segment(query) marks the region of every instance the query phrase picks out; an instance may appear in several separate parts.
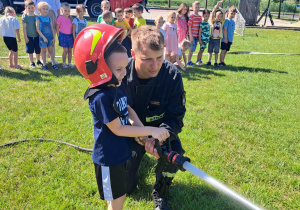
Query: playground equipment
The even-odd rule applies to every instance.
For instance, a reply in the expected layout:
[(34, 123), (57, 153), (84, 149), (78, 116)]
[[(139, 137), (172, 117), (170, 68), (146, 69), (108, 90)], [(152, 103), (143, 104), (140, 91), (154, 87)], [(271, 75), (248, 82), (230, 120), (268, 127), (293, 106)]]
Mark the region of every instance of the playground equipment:
[(270, 12), (269, 8), (270, 4), (270, 0), (268, 1), (268, 5), (267, 7), (261, 16), (257, 21), (256, 23), (259, 23), (261, 19), (265, 16), (265, 20), (263, 26), (267, 25), (266, 24), (267, 17), (269, 16), (270, 21), (273, 26), (274, 24), (271, 13)]

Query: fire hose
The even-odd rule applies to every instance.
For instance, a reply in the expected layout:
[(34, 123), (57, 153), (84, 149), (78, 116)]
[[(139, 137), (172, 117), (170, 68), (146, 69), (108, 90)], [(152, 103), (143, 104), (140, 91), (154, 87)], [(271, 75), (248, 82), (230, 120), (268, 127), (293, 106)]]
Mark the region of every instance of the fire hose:
[(190, 160), (189, 158), (179, 154), (177, 152), (173, 151), (169, 148), (171, 148), (169, 138), (164, 145), (160, 145), (158, 140), (156, 138), (155, 142), (155, 145), (158, 153), (160, 157), (161, 158), (165, 159), (175, 165), (182, 171), (188, 171), (201, 179), (207, 183), (213, 186), (225, 194), (241, 203), (242, 204), (246, 207), (250, 209), (260, 210), (262, 208), (260, 208), (232, 190), (217, 180), (205, 173), (201, 170), (192, 164), (191, 165)]

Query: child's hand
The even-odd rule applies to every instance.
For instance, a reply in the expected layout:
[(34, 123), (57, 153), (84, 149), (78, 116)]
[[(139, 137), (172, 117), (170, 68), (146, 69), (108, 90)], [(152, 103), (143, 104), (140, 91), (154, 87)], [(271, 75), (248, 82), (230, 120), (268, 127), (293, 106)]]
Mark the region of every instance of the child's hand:
[(199, 39), (199, 44), (202, 45), (203, 43), (201, 39)]
[(224, 43), (228, 43), (228, 39), (226, 37), (224, 40)]
[(187, 69), (183, 67), (181, 69), (184, 71)]
[(21, 42), (21, 40), (22, 39), (18, 38), (18, 42)]
[(193, 41), (194, 41), (192, 36), (190, 36), (190, 42), (193, 43)]
[(160, 144), (162, 144), (164, 140), (168, 138), (170, 135), (168, 131), (164, 128), (153, 128), (151, 133), (152, 137), (159, 140)]
[(43, 38), (43, 40), (45, 43), (49, 43), (48, 42), (47, 38)]
[(221, 1), (220, 1), (216, 4), (219, 6), (221, 6), (223, 4), (223, 0)]
[(148, 138), (149, 137), (145, 136), (143, 137), (135, 137), (135, 141), (139, 144), (143, 146), (145, 145), (146, 141)]
[(55, 39), (54, 39), (51, 41), (54, 46), (55, 44)]
[(25, 42), (28, 43), (29, 41), (29, 39), (27, 38), (25, 38)]

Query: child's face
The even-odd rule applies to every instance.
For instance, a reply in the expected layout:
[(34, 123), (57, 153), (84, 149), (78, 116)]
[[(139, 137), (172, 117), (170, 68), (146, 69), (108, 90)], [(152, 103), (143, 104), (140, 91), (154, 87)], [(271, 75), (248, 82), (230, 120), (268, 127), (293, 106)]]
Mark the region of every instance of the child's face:
[(184, 7), (181, 12), (180, 14), (183, 15), (187, 13), (187, 7)]
[(115, 16), (120, 23), (123, 19), (123, 12), (119, 12), (121, 13), (117, 13)]
[(133, 14), (136, 18), (140, 18), (142, 14), (142, 12), (135, 9), (133, 10)]
[(108, 66), (112, 72), (119, 82), (119, 84), (115, 86), (120, 86), (122, 82), (122, 80), (126, 75), (126, 67), (128, 64), (128, 58), (127, 53), (117, 52), (119, 53), (114, 53), (109, 56), (108, 61)]
[(49, 9), (50, 8), (46, 5), (44, 6), (40, 9), (41, 16), (42, 15), (43, 16), (47, 16)]
[(80, 8), (77, 12), (77, 13), (79, 17), (83, 17), (84, 13), (84, 9), (82, 8)]
[(110, 17), (109, 17), (103, 20), (107, 23), (111, 23), (113, 18), (111, 15)]
[(35, 10), (35, 6), (33, 5), (28, 5), (26, 8), (27, 12), (31, 15), (33, 15)]
[(182, 45), (181, 50), (183, 52), (187, 51), (190, 47), (188, 46)]
[(133, 13), (125, 12), (125, 17), (126, 19), (130, 19), (133, 15)]
[(176, 14), (174, 12), (172, 15), (168, 17), (169, 22), (173, 24), (174, 23), (176, 18)]
[(203, 15), (204, 22), (205, 20), (207, 22), (209, 18), (209, 13), (208, 15), (207, 13)]
[(229, 19), (233, 19), (235, 17), (236, 13), (231, 11), (229, 11), (228, 14)]
[(216, 15), (216, 21), (221, 21), (223, 18), (223, 14), (220, 12), (219, 11)]
[(155, 23), (157, 27), (157, 28), (161, 28), (163, 25), (163, 18), (161, 18), (156, 21), (155, 22)]
[(70, 13), (70, 8), (68, 7), (63, 7), (62, 10), (63, 16), (68, 17), (69, 17)]
[(103, 4), (102, 10), (105, 11), (109, 11), (110, 9), (110, 4), (108, 3), (104, 5)]
[(200, 8), (200, 4), (194, 4), (193, 7), (194, 12), (197, 13), (199, 12)]

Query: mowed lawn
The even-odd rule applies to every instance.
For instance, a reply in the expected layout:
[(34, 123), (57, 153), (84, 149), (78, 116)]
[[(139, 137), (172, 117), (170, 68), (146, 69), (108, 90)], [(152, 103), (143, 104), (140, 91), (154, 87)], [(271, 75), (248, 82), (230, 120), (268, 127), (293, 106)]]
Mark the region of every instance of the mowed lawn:
[[(187, 98), (185, 124), (180, 136), (186, 155), (191, 159), (191, 163), (258, 205), (266, 209), (297, 209), (300, 205), (300, 125), (300, 86), (300, 55), (264, 55), (228, 54), (225, 61), (229, 66), (225, 68), (204, 66), (191, 68), (182, 73)], [(0, 145), (17, 140), (37, 138), (57, 139), (88, 148), (93, 148), (93, 135), (92, 118), (86, 101), (83, 101), (83, 95), (88, 85), (76, 69), (63, 69), (42, 71), (40, 68), (30, 69), (28, 59), (19, 59), (20, 63), (26, 66), (20, 70), (8, 68), (8, 59), (0, 59), (0, 65), (4, 68), (0, 72)], [(106, 203), (100, 200), (90, 153), (80, 151), (72, 147), (52, 142), (41, 142), (34, 141), (0, 148), (0, 209), (107, 209)], [(169, 205), (173, 209), (243, 209), (245, 208), (188, 172), (178, 172), (170, 189)], [(244, 51), (278, 53), (300, 53), (300, 32), (293, 31), (246, 29), (245, 37), (235, 37), (231, 51)], [(153, 209), (151, 193), (154, 182), (155, 158), (145, 155), (140, 172), (140, 185), (133, 195), (127, 196), (124, 209)], [(1, 39), (0, 44), (0, 58), (9, 55), (6, 47)], [(19, 55), (25, 56), (25, 46), (22, 38)], [(61, 55), (62, 51), (57, 42), (57, 55)], [(203, 61), (206, 62), (208, 56), (204, 54)]]

